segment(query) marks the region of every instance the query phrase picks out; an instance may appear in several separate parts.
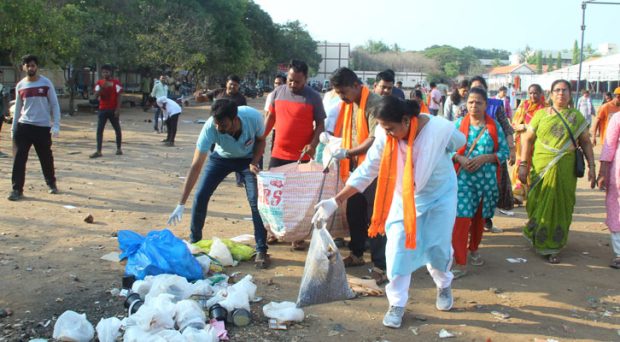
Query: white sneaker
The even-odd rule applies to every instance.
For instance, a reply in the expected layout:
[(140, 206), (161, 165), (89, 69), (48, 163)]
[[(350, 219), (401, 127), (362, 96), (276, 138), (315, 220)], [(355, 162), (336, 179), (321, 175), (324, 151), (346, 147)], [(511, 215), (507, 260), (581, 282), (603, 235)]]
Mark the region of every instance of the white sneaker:
[(386, 313), (383, 320), (383, 325), (387, 327), (394, 328), (400, 328), (402, 322), (402, 318), (404, 314), (405, 309), (404, 307), (390, 306), (389, 310)]
[(453, 304), (453, 298), (452, 293), (450, 285), (449, 287), (443, 288), (437, 288), (436, 308), (441, 311), (448, 311), (452, 308)]

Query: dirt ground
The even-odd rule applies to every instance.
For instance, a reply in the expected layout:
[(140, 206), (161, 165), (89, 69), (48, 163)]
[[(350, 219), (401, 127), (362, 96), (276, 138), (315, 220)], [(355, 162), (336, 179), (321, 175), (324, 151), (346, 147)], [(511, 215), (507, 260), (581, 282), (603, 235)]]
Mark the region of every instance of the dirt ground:
[[(166, 227), (167, 217), (176, 205), (184, 177), (189, 167), (197, 136), (202, 126), (192, 121), (207, 117), (207, 106), (186, 107), (180, 118), (176, 147), (163, 147), (160, 142), (163, 136), (153, 132), (150, 113), (145, 113), (139, 108), (122, 108), (123, 156), (114, 155), (114, 133), (109, 124), (106, 128), (102, 158), (91, 160), (87, 156), (95, 150), (96, 116), (89, 112), (70, 117), (63, 114), (60, 137), (54, 140), (54, 155), (60, 195), (48, 195), (34, 151), (28, 165), (25, 198), (17, 203), (6, 200), (11, 188), (12, 158), (0, 159), (1, 188), (0, 208), (0, 308), (11, 308), (12, 315), (0, 319), (0, 341), (26, 341), (34, 337), (51, 338), (55, 319), (66, 310), (83, 311), (94, 325), (101, 318), (124, 314), (122, 300), (109, 294), (111, 289), (120, 287), (123, 268), (120, 264), (99, 259), (103, 255), (118, 249), (116, 231), (127, 228), (143, 234)], [(273, 264), (269, 269), (257, 272), (252, 263), (243, 263), (227, 272), (240, 271), (254, 275), (263, 302), (252, 305), (253, 323), (245, 328), (230, 328), (229, 333), (232, 341), (374, 341), (439, 340), (439, 330), (445, 329), (455, 335), (454, 341), (620, 341), (620, 272), (607, 267), (612, 255), (608, 232), (604, 224), (604, 193), (587, 188), (584, 180), (580, 179), (576, 207), (569, 242), (562, 254), (562, 264), (552, 266), (535, 254), (520, 233), (526, 218), (523, 208), (515, 209), (514, 217), (498, 215), (495, 221), (505, 232), (497, 234), (485, 234), (480, 251), (487, 261), (484, 266), (470, 269), (469, 275), (453, 283), (455, 306), (450, 312), (438, 312), (434, 305), (436, 290), (425, 268), (415, 272), (402, 329), (383, 328), (381, 321), (388, 304), (385, 297), (366, 297), (305, 308), (306, 320), (283, 331), (269, 330), (261, 306), (271, 301), (296, 301), (306, 252), (292, 252), (286, 243), (270, 247)], [(205, 238), (215, 236), (227, 238), (253, 231), (243, 189), (237, 188), (231, 174), (213, 196), (204, 233)], [(170, 228), (179, 237), (188, 239), (190, 207), (180, 225)], [(9, 128), (5, 126), (1, 134), (0, 150), (10, 152)], [(368, 266), (348, 269), (349, 274), (360, 276), (366, 275)], [(509, 263), (505, 258), (525, 258), (527, 263)], [(93, 225), (82, 221), (87, 214), (95, 216)], [(262, 108), (262, 98), (249, 102), (256, 108)]]

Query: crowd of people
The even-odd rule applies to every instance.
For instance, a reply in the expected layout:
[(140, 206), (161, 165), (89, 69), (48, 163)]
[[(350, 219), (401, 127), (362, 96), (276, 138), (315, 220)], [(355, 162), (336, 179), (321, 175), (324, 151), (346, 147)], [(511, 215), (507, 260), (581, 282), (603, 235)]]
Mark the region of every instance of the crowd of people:
[[(256, 268), (269, 268), (268, 234), (258, 209), (257, 175), (262, 169), (267, 138), (272, 134), (272, 149), (268, 169), (296, 162), (307, 162), (316, 156), (322, 136), (342, 138), (341, 146), (332, 153), (345, 186), (335, 197), (318, 202), (313, 220), (319, 228), (346, 202), (346, 217), (350, 228), (349, 255), (343, 259), (346, 267), (365, 266), (364, 253), (369, 248), (372, 262), (371, 276), (379, 284), (385, 284), (389, 307), (382, 322), (386, 326), (396, 328), (401, 326), (413, 272), (425, 264), (437, 287), (436, 308), (450, 311), (453, 302), (452, 280), (467, 275), (467, 266), (481, 267), (485, 261), (479, 250), (484, 231), (501, 232), (492, 222), (496, 209), (511, 210), (514, 204), (525, 204), (528, 218), (522, 232), (535, 250), (553, 264), (561, 262), (560, 253), (567, 243), (575, 204), (577, 179), (587, 174), (590, 186), (606, 190), (607, 224), (610, 230), (614, 257), (609, 266), (620, 269), (620, 167), (617, 163), (620, 115), (620, 87), (614, 90), (614, 98), (600, 108), (596, 116), (586, 91), (574, 108), (571, 83), (565, 80), (554, 80), (546, 98), (541, 86), (533, 84), (528, 87), (528, 98), (513, 110), (503, 88), (494, 98), (489, 97), (485, 79), (479, 76), (458, 83), (440, 112), (441, 95), (433, 82), (426, 102), (420, 89), (414, 89), (411, 99), (406, 101), (391, 69), (380, 72), (372, 85), (366, 86), (350, 68), (338, 68), (329, 79), (333, 90), (322, 96), (308, 85), (308, 64), (293, 59), (285, 76), (276, 76), (274, 91), (267, 96), (264, 114), (251, 107), (238, 92), (240, 80), (236, 75), (229, 76), (225, 88), (214, 94), (210, 115), (198, 137), (194, 154), (178, 203), (168, 221), (169, 225), (181, 222), (187, 201), (196, 183), (190, 223), (190, 241), (201, 241), (210, 198), (229, 173), (236, 173), (238, 182), (244, 187), (251, 210), (256, 246)], [(22, 63), (27, 76), (16, 85), (17, 99), (11, 134), (15, 147), (10, 200), (22, 199), (28, 151), (34, 144), (50, 194), (58, 193), (51, 146), (60, 129), (60, 111), (53, 85), (46, 77), (37, 74), (38, 58), (29, 54)], [(95, 92), (99, 102), (96, 151), (90, 158), (102, 157), (102, 136), (106, 122), (111, 121), (116, 133), (116, 154), (122, 154), (119, 117), (122, 86), (112, 76), (112, 68), (104, 65)], [(173, 147), (181, 106), (167, 96), (163, 77), (150, 91), (167, 127), (166, 145)], [(598, 131), (604, 146), (597, 175), (593, 149)], [(294, 241), (293, 248), (304, 249), (304, 241)]]

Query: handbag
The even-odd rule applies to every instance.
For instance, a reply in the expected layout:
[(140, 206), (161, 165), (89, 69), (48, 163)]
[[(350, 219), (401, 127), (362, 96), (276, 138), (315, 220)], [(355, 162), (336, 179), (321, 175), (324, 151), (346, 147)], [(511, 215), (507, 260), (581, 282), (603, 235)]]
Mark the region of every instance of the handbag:
[(575, 148), (575, 171), (576, 177), (581, 178), (585, 175), (585, 164), (584, 155), (583, 151), (580, 146), (578, 146), (571, 130), (567, 123), (563, 117), (555, 108), (551, 107), (551, 108), (560, 118), (562, 122), (566, 128), (568, 132), (572, 142)]

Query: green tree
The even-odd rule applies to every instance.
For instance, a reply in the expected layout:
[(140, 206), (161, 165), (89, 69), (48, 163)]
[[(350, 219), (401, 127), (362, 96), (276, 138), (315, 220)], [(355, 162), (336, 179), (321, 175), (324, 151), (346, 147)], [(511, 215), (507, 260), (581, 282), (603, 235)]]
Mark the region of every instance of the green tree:
[(316, 72), (322, 59), (320, 54), (317, 51), (317, 44), (302, 24), (298, 21), (292, 21), (282, 25), (278, 25), (279, 29), (279, 45), (277, 59), (280, 63), (286, 63), (293, 59), (297, 59), (304, 60), (308, 65), (311, 70), (310, 75)]
[(578, 42), (575, 38), (572, 53), (572, 64), (578, 64), (580, 59), (580, 49), (578, 43)]
[(536, 73), (538, 74), (542, 74), (543, 70), (543, 55), (542, 51), (538, 50), (536, 53)]
[(446, 65), (451, 62), (458, 62), (459, 74), (465, 74), (469, 70), (470, 66), (479, 61), (474, 55), (470, 54), (451, 46), (447, 45), (437, 46), (439, 45), (433, 45), (422, 52), (425, 57), (436, 60), (443, 71), (446, 75), (449, 71), (451, 72), (455, 64), (451, 64), (446, 71)]
[(495, 67), (501, 66), (502, 65), (500, 60), (497, 58), (496, 57), (493, 61), (493, 62), (492, 66)]
[(391, 51), (391, 48), (386, 44), (381, 41), (369, 40), (368, 40), (364, 46), (365, 50), (372, 54), (382, 53)]
[(452, 61), (454, 62), (449, 62), (444, 65), (444, 71), (446, 76), (450, 78), (453, 78), (459, 75), (460, 71), (460, 63), (457, 61)]
[(556, 69), (558, 69), (562, 68), (562, 57), (560, 52), (557, 53), (556, 64)]

